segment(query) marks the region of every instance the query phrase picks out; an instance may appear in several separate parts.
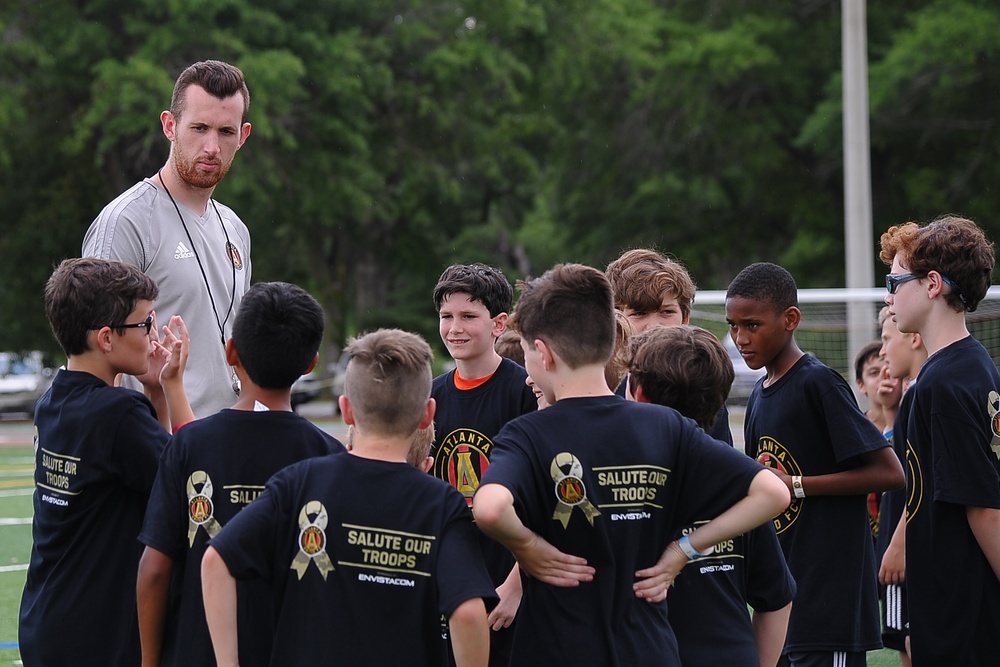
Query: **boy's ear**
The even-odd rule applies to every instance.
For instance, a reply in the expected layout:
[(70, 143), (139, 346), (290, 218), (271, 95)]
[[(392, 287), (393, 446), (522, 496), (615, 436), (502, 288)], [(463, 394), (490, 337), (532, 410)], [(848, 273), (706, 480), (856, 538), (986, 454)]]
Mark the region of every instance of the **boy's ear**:
[(921, 335), (918, 333), (911, 333), (911, 349), (915, 351), (921, 349), (923, 345), (923, 341)]
[(240, 366), (241, 363), (232, 338), (229, 338), (226, 343), (225, 352), (227, 364), (234, 367)]
[(494, 338), (498, 338), (506, 331), (509, 314), (504, 311), (494, 318), (494, 326), (492, 334)]
[(540, 339), (536, 339), (534, 342), (534, 347), (540, 354), (544, 371), (551, 371), (555, 369), (557, 357), (554, 350), (544, 341)]
[(636, 385), (633, 389), (634, 397), (634, 401), (642, 403), (648, 403), (650, 402), (648, 398), (641, 385)]
[(112, 344), (111, 335), (112, 331), (110, 327), (105, 326), (100, 329), (95, 331), (93, 337), (93, 349), (97, 349), (105, 353), (111, 352), (112, 348)]
[(303, 374), (307, 374), (312, 372), (316, 367), (318, 363), (319, 359), (319, 353), (317, 352), (313, 358), (312, 362), (304, 372)]
[(794, 331), (800, 323), (801, 319), (801, 313), (800, 309), (794, 306), (787, 308), (782, 315), (784, 322), (784, 327), (786, 331)]
[(352, 425), (356, 422), (353, 415), (353, 410), (349, 400), (346, 394), (341, 394), (338, 398), (338, 406), (339, 406), (342, 418), (345, 424)]
[(429, 456), (416, 467), (424, 473), (429, 473), (434, 463), (434, 457)]
[(429, 427), (433, 421), (433, 418), (436, 411), (436, 402), (434, 398), (429, 398), (426, 406), (425, 411), (418, 428), (423, 429)]

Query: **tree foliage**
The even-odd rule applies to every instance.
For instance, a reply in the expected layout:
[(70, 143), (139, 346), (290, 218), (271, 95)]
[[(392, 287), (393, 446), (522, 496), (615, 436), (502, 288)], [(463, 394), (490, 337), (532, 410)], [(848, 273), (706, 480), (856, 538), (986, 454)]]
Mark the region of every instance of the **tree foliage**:
[[(309, 288), (327, 308), (332, 348), (353, 331), (384, 325), (405, 326), (436, 340), (430, 291), (448, 262), (486, 261), (502, 266), (513, 280), (568, 259), (602, 266), (626, 247), (652, 244), (684, 260), (703, 288), (721, 288), (747, 262), (764, 258), (787, 266), (805, 287), (843, 284), (843, 260), (839, 2), (748, 3), (738, 0), (509, 0), (505, 2), (236, 0), (135, 0), (126, 12), (109, 0), (11, 0), (0, 7), (0, 314), (0, 348), (53, 348), (41, 308), (41, 289), (55, 262), (79, 253), (84, 231), (105, 202), (162, 165), (169, 149), (157, 122), (179, 71), (195, 60), (218, 58), (240, 65), (249, 79), (253, 133), (216, 196), (239, 212), (252, 230), (255, 279), (288, 279)], [(901, 3), (868, 3), (873, 183), (876, 234), (892, 223), (954, 211), (973, 216), (996, 237), (997, 101), (1000, 8), (985, 0), (913, 0)]]

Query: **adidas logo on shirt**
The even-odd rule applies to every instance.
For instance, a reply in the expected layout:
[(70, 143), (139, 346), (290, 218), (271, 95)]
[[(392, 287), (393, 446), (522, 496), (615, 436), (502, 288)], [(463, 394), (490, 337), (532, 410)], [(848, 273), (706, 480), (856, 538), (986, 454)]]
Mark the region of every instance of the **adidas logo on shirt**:
[(187, 248), (183, 242), (179, 242), (174, 254), (174, 258), (177, 260), (195, 257), (194, 252)]

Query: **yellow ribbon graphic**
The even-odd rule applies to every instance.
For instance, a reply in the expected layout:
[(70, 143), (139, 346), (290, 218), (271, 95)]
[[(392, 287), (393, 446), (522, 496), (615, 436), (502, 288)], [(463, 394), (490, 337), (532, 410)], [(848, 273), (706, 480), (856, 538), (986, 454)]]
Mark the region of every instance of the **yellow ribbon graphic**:
[[(550, 465), (550, 473), (555, 485), (555, 493), (558, 503), (552, 519), (558, 519), (567, 528), (574, 507), (579, 506), (592, 526), (594, 525), (594, 518), (600, 514), (596, 507), (586, 498), (586, 490), (582, 479), (583, 467), (580, 461), (570, 453), (564, 452), (556, 455)], [(569, 465), (569, 474), (564, 473), (563, 468)]]
[[(214, 505), (212, 500), (213, 486), (210, 478), (205, 471), (196, 471), (188, 478), (186, 487), (187, 491), (189, 522), (188, 536), (189, 540), (189, 546), (192, 546), (199, 527), (203, 527), (210, 538), (215, 536), (222, 527), (214, 517)], [(202, 485), (201, 491), (196, 490), (196, 485)]]
[[(328, 521), (327, 510), (321, 502), (313, 500), (307, 503), (300, 511), (298, 522), (300, 529), (298, 540), (299, 551), (289, 567), (297, 572), (299, 581), (304, 575), (310, 562), (314, 562), (325, 581), (328, 574), (334, 567), (326, 551), (326, 538), (325, 531)], [(312, 522), (308, 518), (310, 514), (317, 516)]]

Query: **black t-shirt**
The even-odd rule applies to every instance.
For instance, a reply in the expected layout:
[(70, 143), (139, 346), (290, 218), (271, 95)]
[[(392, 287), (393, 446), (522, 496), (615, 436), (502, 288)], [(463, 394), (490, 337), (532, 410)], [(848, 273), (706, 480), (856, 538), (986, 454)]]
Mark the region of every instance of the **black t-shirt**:
[(111, 386), (87, 372), (59, 370), (49, 390), (38, 401), (35, 414), (36, 437), (33, 542), (19, 618), (19, 648), (25, 665), (77, 665), (84, 655), (87, 663), (113, 665), (138, 664), (140, 657), (134, 585), (142, 549), (137, 538), (162, 449), (170, 436), (157, 419), (152, 405), (141, 393)]
[[(795, 584), (779, 545), (773, 525), (769, 522), (760, 527), (716, 545), (713, 553), (686, 566), (669, 592), (668, 601), (669, 619), (677, 638), (681, 660), (684, 667), (714, 667), (720, 665), (757, 665), (758, 652), (750, 616), (747, 610), (748, 605), (758, 612), (777, 611), (792, 601), (795, 593)], [(720, 507), (711, 514), (718, 515), (727, 508)]]
[(911, 645), (914, 664), (941, 665), (997, 665), (997, 637), (1000, 630), (1000, 584), (971, 530), (967, 517), (967, 507), (1000, 508), (1000, 377), (990, 355), (971, 335), (930, 355), (909, 392), (913, 397), (907, 423), (908, 501), (907, 505), (906, 566)]
[(549, 408), (512, 421), (497, 435), (493, 461), (482, 483), (499, 483), (512, 492), (515, 509), (523, 523), (563, 552), (583, 557), (597, 570), (594, 581), (570, 588), (550, 586), (530, 577), (522, 577), (524, 590), (511, 662), (511, 666), (561, 664), (570, 656), (577, 667), (649, 664), (652, 658), (663, 664), (678, 664), (676, 641), (668, 621), (666, 604), (642, 601), (633, 594), (634, 571), (654, 565), (679, 529), (709, 515), (711, 507), (728, 507), (744, 497), (760, 466), (734, 449), (708, 437), (696, 424), (668, 407), (626, 401), (617, 396), (562, 399)]
[[(875, 564), (877, 568), (881, 567), (881, 562), (905, 508), (906, 502), (906, 488), (881, 493), (878, 517), (878, 530), (875, 544), (876, 556)], [(895, 418), (890, 442), (896, 455), (905, 471), (906, 461), (907, 421), (912, 402), (911, 392), (907, 390), (903, 395)], [(911, 388), (916, 384), (911, 384)]]
[(482, 560), (468, 508), (458, 491), (405, 463), (391, 463), (348, 455), (313, 458), (286, 468), (270, 479), (263, 495), (242, 511), (210, 541), (237, 580), (258, 578), (271, 583), (276, 624), (271, 665), (305, 664), (435, 666), (443, 663), (440, 616), (449, 617), (460, 604), (472, 598), (496, 599)]
[[(463, 390), (455, 386), (453, 370), (434, 379), (431, 396), (436, 400), (435, 423), (436, 440), (431, 452), (435, 460), (432, 471), (434, 476), (447, 482), (461, 493), (470, 508), (473, 496), (490, 464), (494, 444), (493, 438), (508, 421), (536, 410), (537, 402), (531, 389), (525, 383), (527, 372), (511, 359), (504, 358), (490, 379), (473, 389)], [(479, 533), (480, 545), (495, 587), (499, 585), (507, 578), (514, 564), (513, 556), (501, 545)]]
[[(267, 479), (286, 466), (305, 459), (345, 451), (336, 439), (294, 412), (255, 412), (228, 409), (181, 427), (163, 453), (139, 540), (174, 559), (170, 607), (168, 611), (161, 665), (214, 664), (214, 653), (205, 618), (199, 566), (209, 538), (263, 491)], [(269, 589), (262, 581), (241, 582), (238, 590), (240, 663), (248, 667), (269, 664), (272, 624)]]
[[(867, 506), (867, 493), (847, 496), (815, 496), (793, 501), (789, 508), (774, 519), (776, 531), (798, 589), (791, 612), (785, 651), (841, 651), (858, 652), (881, 648), (881, 637), (876, 570)], [(749, 399), (745, 419), (745, 443), (747, 454), (790, 475), (822, 475), (848, 470), (859, 465), (859, 455), (890, 446), (885, 438), (860, 410), (850, 388), (842, 376), (810, 355), (804, 355), (775, 383), (767, 387), (757, 384)]]

